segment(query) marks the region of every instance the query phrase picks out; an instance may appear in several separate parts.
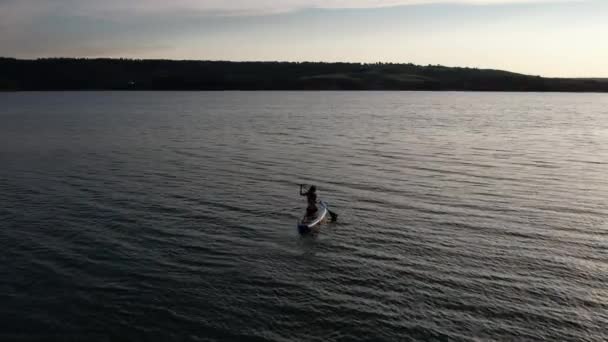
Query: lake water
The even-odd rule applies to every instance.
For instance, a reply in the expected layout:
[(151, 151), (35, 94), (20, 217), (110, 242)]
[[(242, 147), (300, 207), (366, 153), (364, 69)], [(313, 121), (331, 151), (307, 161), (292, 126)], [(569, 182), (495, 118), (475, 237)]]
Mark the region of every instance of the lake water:
[[(160, 340), (245, 341), (550, 340), (603, 341), (608, 340), (608, 95), (594, 94), (443, 93), (409, 92), (60, 92), (54, 93), (0, 93), (0, 340)], [(324, 226), (317, 237), (299, 237), (295, 224), (307, 204), (298, 194), (299, 183), (317, 184), (320, 194), (341, 217), (338, 223)]]

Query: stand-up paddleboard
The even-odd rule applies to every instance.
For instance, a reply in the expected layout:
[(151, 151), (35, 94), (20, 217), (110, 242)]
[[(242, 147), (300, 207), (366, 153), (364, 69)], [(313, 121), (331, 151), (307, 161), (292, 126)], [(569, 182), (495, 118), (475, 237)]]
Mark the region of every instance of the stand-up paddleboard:
[(320, 200), (317, 213), (315, 217), (310, 217), (304, 216), (298, 223), (297, 227), (300, 234), (304, 235), (312, 232), (316, 230), (322, 224), (327, 221), (328, 216), (328, 212), (327, 203)]

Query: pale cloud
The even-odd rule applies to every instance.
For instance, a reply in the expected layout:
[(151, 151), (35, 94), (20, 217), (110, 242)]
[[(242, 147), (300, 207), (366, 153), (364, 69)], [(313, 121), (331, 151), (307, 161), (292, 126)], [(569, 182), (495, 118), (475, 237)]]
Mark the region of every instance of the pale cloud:
[(16, 20), (24, 17), (40, 15), (46, 12), (55, 11), (60, 11), (65, 14), (90, 15), (108, 15), (127, 12), (132, 13), (142, 13), (176, 11), (195, 11), (202, 14), (217, 15), (240, 15), (281, 13), (307, 9), (341, 9), (374, 8), (398, 6), (440, 4), (489, 5), (538, 3), (583, 2), (587, 0), (228, 0), (129, 0), (107, 0), (103, 1), (91, 0), (0, 0), (0, 18), (10, 20)]
[(18, 37), (36, 21), (42, 18), (53, 16), (64, 17), (76, 16), (91, 17), (101, 17), (113, 19), (120, 19), (131, 16), (145, 16), (178, 13), (202, 16), (235, 16), (268, 15), (291, 12), (308, 9), (356, 9), (441, 4), (452, 4), (486, 6), (491, 5), (578, 2), (583, 2), (592, 0), (171, 0), (106, 0), (102, 1), (96, 0), (0, 0), (0, 43), (12, 37)]
[(442, 4), (450, 4), (480, 6), (575, 2), (585, 2), (593, 0), (170, 0), (52, 0), (0, 0), (0, 43), (10, 38), (17, 39), (37, 20), (51, 16), (62, 16), (66, 17), (75, 16), (104, 18), (120, 20), (133, 16), (150, 16), (177, 13), (185, 13), (196, 16), (249, 16), (268, 15), (286, 13), (309, 9), (357, 9)]
[[(222, 12), (251, 12), (255, 11), (266, 12), (282, 12), (306, 9), (340, 9), (373, 8), (416, 5), (443, 4), (493, 5), (504, 4), (543, 3), (558, 2), (576, 2), (585, 0), (235, 0), (231, 1), (215, 0), (195, 1), (197, 0), (179, 0), (171, 3), (178, 7), (196, 9), (205, 11)], [(164, 3), (160, 0), (152, 0), (157, 4)]]
[(74, 16), (106, 18), (119, 20), (133, 16), (150, 16), (177, 13), (186, 13), (197, 16), (239, 16), (268, 15), (293, 12), (308, 9), (356, 9), (441, 4), (453, 4), (483, 6), (514, 4), (525, 4), (579, 2), (585, 2), (593, 0), (171, 0), (64, 0), (0, 0), (0, 44), (11, 39), (21, 40), (24, 34), (37, 20), (52, 16), (67, 17)]

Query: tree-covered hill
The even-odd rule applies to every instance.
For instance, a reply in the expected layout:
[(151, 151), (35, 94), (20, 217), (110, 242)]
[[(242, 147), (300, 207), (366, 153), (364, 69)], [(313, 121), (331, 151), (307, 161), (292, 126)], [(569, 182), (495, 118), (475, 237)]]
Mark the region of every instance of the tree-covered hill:
[(433, 66), (420, 66), (412, 64), (396, 64), (324, 63), (189, 61), (111, 59), (85, 59), (55, 58), (31, 60), (22, 60), (10, 58), (0, 58), (0, 90), (460, 90), (483, 91), (556, 91), (579, 92), (608, 92), (608, 79), (581, 79), (545, 78), (495, 70)]

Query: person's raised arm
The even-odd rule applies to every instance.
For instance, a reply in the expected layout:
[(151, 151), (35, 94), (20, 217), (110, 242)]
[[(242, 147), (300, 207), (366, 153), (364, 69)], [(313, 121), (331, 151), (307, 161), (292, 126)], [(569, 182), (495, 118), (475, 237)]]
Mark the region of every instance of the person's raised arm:
[(303, 193), (302, 189), (303, 191), (303, 184), (300, 184), (300, 194), (301, 196), (305, 196), (306, 194), (307, 193)]

